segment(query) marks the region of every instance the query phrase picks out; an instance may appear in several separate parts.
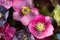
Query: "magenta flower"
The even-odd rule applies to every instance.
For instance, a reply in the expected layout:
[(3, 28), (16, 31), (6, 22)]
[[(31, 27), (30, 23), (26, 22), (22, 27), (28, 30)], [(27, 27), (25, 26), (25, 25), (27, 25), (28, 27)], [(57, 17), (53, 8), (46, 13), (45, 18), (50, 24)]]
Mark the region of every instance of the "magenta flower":
[(37, 15), (39, 14), (37, 13), (39, 13), (37, 8), (34, 8), (33, 1), (34, 0), (14, 0), (13, 3), (13, 7), (15, 11), (13, 14), (13, 19), (19, 21), (21, 21), (23, 25), (28, 25), (29, 21), (34, 17)]
[(0, 27), (0, 40), (12, 40), (13, 37), (16, 31), (16, 29), (10, 26), (8, 25), (10, 24), (5, 24), (4, 27)]
[(8, 10), (12, 5), (13, 0), (0, 0), (0, 5), (6, 7)]
[(28, 26), (29, 30), (36, 38), (41, 39), (52, 35), (53, 33), (53, 29), (54, 31), (53, 25), (51, 23), (51, 17), (48, 16), (38, 15), (36, 17), (31, 20)]

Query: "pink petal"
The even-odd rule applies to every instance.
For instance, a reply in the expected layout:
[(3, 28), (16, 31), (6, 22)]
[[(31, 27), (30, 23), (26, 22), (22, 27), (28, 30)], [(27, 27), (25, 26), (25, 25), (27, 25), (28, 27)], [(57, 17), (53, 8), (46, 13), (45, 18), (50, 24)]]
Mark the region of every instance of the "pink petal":
[(5, 40), (12, 40), (13, 37), (16, 31), (17, 30), (13, 27), (9, 26), (9, 24), (7, 22), (4, 26), (4, 30), (3, 33), (4, 35), (3, 36)]
[(31, 10), (31, 14), (32, 13), (35, 15), (39, 15), (39, 12), (37, 8), (32, 8)]
[(19, 12), (14, 12), (13, 15), (13, 19), (19, 21), (20, 21), (21, 17)]
[(0, 0), (0, 5), (1, 5), (7, 8), (8, 10), (12, 5), (12, 0)]
[(34, 7), (33, 0), (26, 0), (27, 3), (30, 8)]
[(37, 32), (33, 24), (31, 23), (30, 23), (28, 28), (30, 32), (34, 35), (38, 34), (37, 33)]
[(20, 22), (21, 21), (23, 25), (27, 26), (28, 25), (30, 21), (33, 17), (28, 14), (29, 15), (25, 15), (21, 18)]
[(43, 22), (44, 24), (45, 20), (45, 16), (41, 15), (38, 15), (34, 17), (33, 20), (30, 21), (35, 24), (35, 23), (39, 22)]
[(52, 35), (53, 35), (53, 33), (54, 29), (52, 24), (48, 24), (45, 32), (47, 33), (45, 33), (47, 38), (49, 36)]
[(46, 16), (45, 18), (45, 20), (46, 18), (45, 23), (52, 23), (52, 18), (48, 16)]
[(9, 35), (11, 37), (13, 37), (14, 33), (15, 35), (16, 29), (12, 27), (11, 28), (8, 24), (5, 30), (5, 33)]
[(25, 6), (26, 6), (26, 1), (22, 0), (14, 0), (13, 3), (13, 7), (15, 11), (20, 11), (21, 8)]
[(51, 38), (49, 37), (45, 37), (47, 38), (39, 39), (36, 38), (36, 40), (51, 40)]

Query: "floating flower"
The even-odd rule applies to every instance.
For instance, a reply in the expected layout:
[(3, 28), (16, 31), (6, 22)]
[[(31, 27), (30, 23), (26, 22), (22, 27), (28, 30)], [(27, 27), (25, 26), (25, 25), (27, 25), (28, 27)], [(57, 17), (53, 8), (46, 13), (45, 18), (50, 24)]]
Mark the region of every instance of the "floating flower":
[(10, 26), (8, 25), (10, 24), (5, 24), (4, 27), (0, 27), (0, 40), (12, 40), (13, 37), (16, 31), (16, 29)]
[(16, 37), (15, 35), (13, 39), (14, 40), (15, 37), (16, 40), (20, 39), (18, 40), (35, 40), (32, 34), (30, 34), (24, 31), (26, 30), (23, 29), (21, 30), (20, 30), (16, 33)]
[(28, 26), (29, 31), (37, 38), (40, 39), (50, 36), (53, 34), (53, 30), (54, 30), (52, 23), (51, 25), (52, 21), (51, 23), (51, 17), (48, 16), (38, 15), (37, 16), (33, 18), (30, 22)]
[[(3, 26), (6, 22), (8, 17), (9, 11), (5, 8), (6, 7), (0, 6), (0, 27), (4, 27)], [(0, 0), (0, 1), (1, 1), (2, 0)]]
[[(13, 2), (13, 7), (15, 11), (13, 14), (13, 19), (19, 21), (23, 22), (22, 23), (22, 24), (27, 25), (28, 25), (28, 24), (30, 20), (31, 19), (35, 16), (39, 14), (37, 13), (39, 13), (37, 8), (34, 8), (33, 4), (33, 0), (16, 0), (14, 1)], [(17, 3), (17, 4), (16, 5), (16, 3)]]
[(0, 5), (6, 7), (8, 10), (12, 5), (13, 0), (0, 0)]

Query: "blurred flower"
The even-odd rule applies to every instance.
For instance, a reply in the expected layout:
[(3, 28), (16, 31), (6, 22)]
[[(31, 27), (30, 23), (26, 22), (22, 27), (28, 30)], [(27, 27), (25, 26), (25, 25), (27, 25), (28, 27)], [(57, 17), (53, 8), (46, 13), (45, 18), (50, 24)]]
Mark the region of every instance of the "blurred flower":
[(0, 0), (0, 5), (6, 7), (8, 10), (12, 5), (12, 1), (14, 0)]
[[(9, 12), (5, 7), (1, 6), (0, 7), (0, 27), (4, 27), (3, 26), (7, 20), (9, 13)], [(2, 0), (0, 0), (0, 1), (1, 1)]]
[(16, 31), (16, 29), (8, 25), (10, 24), (7, 23), (3, 26), (5, 27), (0, 27), (0, 40), (12, 40), (13, 37)]
[(58, 5), (57, 5), (53, 12), (54, 12), (54, 18), (56, 21), (58, 26), (60, 26), (60, 6)]
[(53, 35), (53, 31), (54, 29), (52, 23), (51, 25), (52, 21), (51, 23), (51, 17), (48, 16), (38, 15), (36, 17), (31, 20), (28, 26), (29, 30), (36, 38), (41, 39), (42, 39), (49, 36)]
[[(21, 21), (23, 25), (28, 25), (29, 21), (35, 16), (39, 14), (37, 13), (39, 13), (37, 8), (34, 8), (33, 1), (34, 0), (16, 0), (14, 1), (13, 2), (13, 7), (15, 11), (13, 14), (13, 19), (16, 20)], [(16, 3), (17, 3), (17, 4), (16, 5)]]
[(60, 34), (57, 34), (57, 36), (58, 40), (60, 40)]
[(32, 34), (30, 34), (24, 31), (26, 30), (23, 29), (21, 30), (20, 30), (16, 33), (16, 37), (15, 35), (13, 39), (14, 40), (14, 38), (17, 40), (35, 40)]

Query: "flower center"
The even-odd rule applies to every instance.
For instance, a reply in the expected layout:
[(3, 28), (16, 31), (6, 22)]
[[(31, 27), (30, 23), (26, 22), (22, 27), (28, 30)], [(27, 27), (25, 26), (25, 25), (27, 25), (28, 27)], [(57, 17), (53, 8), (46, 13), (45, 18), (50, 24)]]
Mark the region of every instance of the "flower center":
[(22, 14), (29, 14), (30, 12), (30, 8), (26, 6), (27, 7), (23, 7), (22, 10)]
[(44, 24), (39, 22), (40, 23), (37, 23), (36, 28), (37, 29), (35, 30), (42, 31), (46, 28), (44, 28)]
[(3, 14), (1, 12), (0, 14), (0, 18), (2, 18)]
[(23, 40), (27, 40), (27, 34), (23, 34)]

